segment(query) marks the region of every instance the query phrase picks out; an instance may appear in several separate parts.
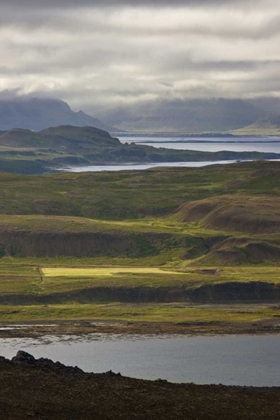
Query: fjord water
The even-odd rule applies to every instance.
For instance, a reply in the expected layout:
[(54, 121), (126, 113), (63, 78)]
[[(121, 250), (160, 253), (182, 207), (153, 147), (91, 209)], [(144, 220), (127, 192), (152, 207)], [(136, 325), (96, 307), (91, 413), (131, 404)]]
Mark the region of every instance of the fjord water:
[(220, 161), (212, 162), (208, 161), (200, 162), (170, 162), (158, 163), (136, 164), (131, 164), (109, 165), (101, 165), (79, 166), (70, 166), (62, 170), (68, 172), (94, 172), (111, 171), (134, 170), (142, 170), (159, 167), (201, 167), (216, 164), (227, 164), (237, 162), (234, 160), (229, 161)]
[(251, 151), (271, 153), (280, 153), (280, 137), (261, 137), (263, 138), (255, 137), (251, 138), (245, 137), (241, 137), (237, 138), (233, 137), (224, 138), (218, 137), (217, 138), (213, 137), (208, 138), (202, 137), (196, 137), (193, 139), (189, 138), (167, 137), (119, 137), (119, 140), (123, 143), (133, 143), (152, 146), (157, 148), (161, 147), (170, 149), (183, 150), (189, 150), (213, 152), (222, 151), (229, 151), (240, 152)]
[(27, 351), (37, 357), (45, 357), (73, 366), (77, 365), (85, 371), (99, 373), (109, 371), (119, 372), (124, 376), (154, 380), (160, 378), (175, 382), (193, 382), (199, 384), (214, 384), (258, 386), (280, 386), (280, 366), (279, 362), (280, 346), (280, 335), (244, 336), (221, 336), (187, 337), (177, 336), (173, 337), (159, 336), (148, 337), (92, 334), (86, 337), (72, 337), (66, 336), (61, 338), (47, 337), (40, 339), (19, 338), (0, 340), (0, 354), (11, 359), (19, 349)]
[[(280, 137), (266, 138), (234, 138), (230, 137), (226, 138), (201, 138), (189, 139), (177, 137), (148, 137), (118, 137), (121, 143), (133, 143), (152, 146), (157, 148), (161, 147), (170, 149), (185, 150), (192, 150), (212, 152), (223, 151), (233, 151), (238, 152), (253, 151), (271, 153), (280, 153)], [(62, 170), (69, 172), (84, 172), (91, 171), (95, 172), (106, 171), (135, 170), (140, 170), (158, 167), (201, 167), (216, 164), (227, 164), (235, 162), (237, 160), (229, 160), (227, 161), (222, 160), (218, 161), (190, 162), (166, 162), (158, 163), (136, 164), (105, 165), (75, 166), (70, 166)]]

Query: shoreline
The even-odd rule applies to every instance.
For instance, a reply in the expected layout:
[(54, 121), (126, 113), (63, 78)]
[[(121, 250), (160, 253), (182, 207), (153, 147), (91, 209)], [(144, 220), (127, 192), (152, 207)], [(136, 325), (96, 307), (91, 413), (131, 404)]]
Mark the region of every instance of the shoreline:
[(245, 420), (249, 419), (260, 420), (275, 420), (279, 418), (280, 402), (280, 387), (254, 387), (215, 385), (197, 385), (193, 383), (173, 383), (162, 379), (152, 380), (135, 379), (110, 371), (101, 374), (93, 373), (87, 373), (76, 367), (66, 366), (61, 363), (44, 358), (36, 359), (31, 355), (23, 351), (19, 351), (13, 359), (0, 358), (0, 377), (1, 385), (0, 398), (0, 408), (2, 416), (6, 420), (19, 420), (33, 418), (39, 419), (66, 420), (93, 420), (117, 420), (130, 419), (193, 420), (203, 419), (236, 420)]
[(264, 320), (252, 323), (229, 323), (221, 321), (219, 322), (196, 322), (174, 323), (150, 322), (137, 322), (98, 320), (89, 319), (85, 320), (74, 320), (56, 321), (52, 320), (21, 322), (0, 322), (0, 339), (19, 338), (39, 338), (50, 335), (59, 337), (67, 335), (74, 336), (86, 336), (92, 334), (146, 335), (153, 335), (157, 336), (164, 335), (200, 336), (227, 335), (252, 335), (275, 334), (280, 334), (280, 324), (279, 320), (272, 319)]

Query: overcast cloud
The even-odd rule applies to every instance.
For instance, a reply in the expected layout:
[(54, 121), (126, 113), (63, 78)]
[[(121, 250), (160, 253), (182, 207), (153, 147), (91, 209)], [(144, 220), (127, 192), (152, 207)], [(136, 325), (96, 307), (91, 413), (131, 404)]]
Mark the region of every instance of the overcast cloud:
[(176, 1), (158, 0), (147, 1), (135, 0), (108, 1), (72, 0), (1, 0), (0, 33), (1, 62), (0, 67), (0, 97), (10, 97), (24, 94), (56, 97), (66, 100), (75, 109), (81, 108), (88, 111), (111, 104), (161, 98), (227, 97), (280, 96), (280, 0), (253, 1), (225, 0)]

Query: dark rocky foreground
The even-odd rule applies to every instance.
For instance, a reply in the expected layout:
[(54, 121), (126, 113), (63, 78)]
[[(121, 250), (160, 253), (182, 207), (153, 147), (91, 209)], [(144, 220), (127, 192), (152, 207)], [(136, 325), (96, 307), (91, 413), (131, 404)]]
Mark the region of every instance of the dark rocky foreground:
[(4, 420), (31, 419), (87, 420), (112, 419), (153, 419), (216, 420), (279, 419), (280, 407), (280, 388), (267, 388), (233, 387), (218, 385), (173, 384), (162, 380), (153, 381), (139, 380), (123, 377), (119, 374), (108, 372), (103, 374), (85, 373), (77, 367), (67, 367), (59, 363), (55, 363), (47, 359), (36, 359), (27, 353), (21, 351), (11, 360), (0, 357), (0, 418)]

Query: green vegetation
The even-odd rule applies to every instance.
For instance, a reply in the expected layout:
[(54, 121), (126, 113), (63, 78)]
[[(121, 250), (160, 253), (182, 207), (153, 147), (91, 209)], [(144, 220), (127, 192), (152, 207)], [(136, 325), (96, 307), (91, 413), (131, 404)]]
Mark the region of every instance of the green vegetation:
[[(238, 200), (242, 199), (245, 207), (248, 197), (256, 196), (264, 202), (269, 198), (280, 197), (280, 164), (276, 162), (260, 162), (213, 166), (204, 168), (163, 168), (155, 170), (135, 171), (76, 173), (68, 173), (39, 176), (20, 176), (4, 173), (0, 174), (0, 214), (38, 215), (75, 216), (106, 220), (118, 220), (137, 219), (149, 216), (169, 216), (185, 203), (227, 195), (238, 194)], [(261, 205), (260, 201), (257, 206)]]
[(249, 305), (244, 314), (229, 308), (212, 309), (191, 307), (193, 303), (242, 302), (277, 302), (280, 298), (280, 162), (253, 162), (195, 169), (164, 169), (144, 171), (100, 173), (58, 174), (39, 176), (22, 176), (0, 173), (0, 320), (5, 321), (56, 319), (109, 319), (169, 322), (198, 322), (202, 321), (247, 322), (278, 316), (278, 306), (272, 309), (265, 306), (257, 310)]
[(280, 316), (280, 309), (275, 307), (271, 308), (264, 305), (240, 310), (240, 308), (222, 308), (216, 307), (212, 309), (206, 306), (198, 307), (188, 307), (184, 305), (172, 304), (143, 305), (119, 304), (87, 304), (81, 305), (75, 304), (45, 305), (19, 305), (15, 306), (7, 305), (1, 307), (0, 312), (1, 320), (7, 322), (26, 321), (59, 320), (91, 319), (98, 320), (117, 320), (133, 322), (139, 321), (181, 323), (208, 322), (208, 323), (221, 322), (227, 323), (232, 322), (244, 323), (247, 322), (256, 322), (263, 319), (267, 319)]
[[(23, 301), (27, 303), (33, 302), (38, 303), (70, 302), (87, 303), (112, 301), (163, 302), (170, 302), (175, 295), (177, 301), (204, 301), (205, 297), (203, 293), (204, 288), (208, 286), (208, 301), (223, 300), (228, 296), (230, 300), (243, 300), (242, 293), (244, 286), (244, 293), (250, 294), (252, 300), (262, 299), (257, 294), (263, 290), (269, 300), (279, 296), (280, 266), (254, 266), (232, 267), (226, 266), (214, 267), (184, 266), (179, 263), (176, 267), (173, 262), (161, 267), (143, 265), (148, 262), (143, 260), (127, 259), (120, 265), (121, 260), (113, 261), (109, 267), (107, 259), (92, 259), (26, 259), (2, 258), (0, 266), (0, 299), (4, 304)], [(228, 284), (236, 286), (230, 292), (214, 287)], [(246, 284), (250, 285), (255, 284), (257, 288), (247, 291)], [(140, 266), (135, 266), (136, 261)], [(244, 295), (245, 301), (248, 296)]]

